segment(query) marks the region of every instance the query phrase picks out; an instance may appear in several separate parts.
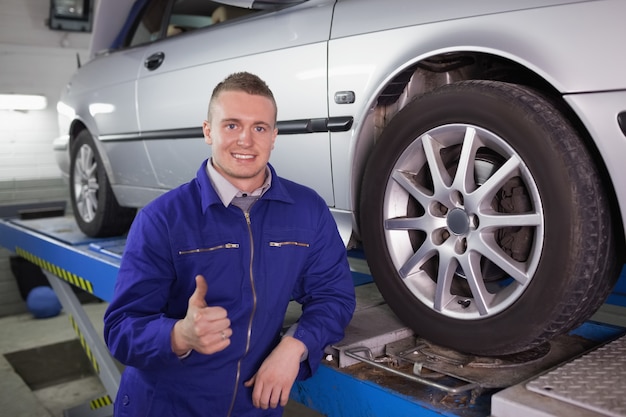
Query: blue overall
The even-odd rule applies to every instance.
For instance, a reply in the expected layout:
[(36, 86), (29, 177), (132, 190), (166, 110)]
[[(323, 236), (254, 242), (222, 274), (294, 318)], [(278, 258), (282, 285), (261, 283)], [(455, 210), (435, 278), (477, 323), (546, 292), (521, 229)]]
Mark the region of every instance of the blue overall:
[[(354, 288), (344, 246), (333, 218), (324, 201), (313, 190), (277, 176), (273, 168), (271, 188), (250, 208), (249, 215), (234, 205), (224, 206), (213, 187), (206, 172), (205, 161), (193, 180), (161, 196), (139, 211), (129, 233), (113, 297), (105, 315), (105, 340), (113, 356), (126, 366), (115, 404), (115, 416), (185, 417), (204, 416), (255, 416), (282, 416), (282, 409), (262, 410), (254, 408), (251, 401), (252, 389), (243, 386), (280, 340), (286, 307), (292, 298), (303, 305), (303, 312), (294, 336), (306, 345), (309, 355), (301, 364), (298, 379), (304, 379), (316, 371), (326, 346), (341, 340), (355, 306)], [(206, 300), (208, 306), (221, 306), (227, 311), (233, 333), (230, 346), (210, 356), (194, 352), (181, 360), (172, 352), (170, 335), (175, 322), (185, 316), (189, 299), (195, 288), (194, 277), (201, 273), (209, 284)]]

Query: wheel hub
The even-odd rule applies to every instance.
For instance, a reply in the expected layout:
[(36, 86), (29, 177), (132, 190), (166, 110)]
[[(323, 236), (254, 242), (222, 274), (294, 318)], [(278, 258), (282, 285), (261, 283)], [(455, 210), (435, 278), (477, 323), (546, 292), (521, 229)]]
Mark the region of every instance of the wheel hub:
[(470, 227), (470, 219), (465, 210), (459, 208), (455, 208), (450, 211), (447, 217), (447, 225), (450, 231), (454, 234), (458, 236), (468, 234)]

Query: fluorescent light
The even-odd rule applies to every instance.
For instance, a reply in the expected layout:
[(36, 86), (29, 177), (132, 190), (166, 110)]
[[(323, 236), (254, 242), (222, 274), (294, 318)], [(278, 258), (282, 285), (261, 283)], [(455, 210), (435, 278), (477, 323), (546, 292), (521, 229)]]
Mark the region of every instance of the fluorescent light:
[(10, 94), (0, 94), (0, 110), (44, 110), (47, 106), (47, 100), (45, 96), (41, 95)]

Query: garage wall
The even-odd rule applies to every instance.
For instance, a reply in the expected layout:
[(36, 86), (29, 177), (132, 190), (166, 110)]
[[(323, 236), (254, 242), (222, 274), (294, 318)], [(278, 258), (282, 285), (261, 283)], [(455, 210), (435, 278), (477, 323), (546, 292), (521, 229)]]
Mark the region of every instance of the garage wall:
[[(87, 60), (91, 34), (49, 30), (47, 23), (50, 0), (0, 0), (0, 93), (44, 94), (49, 104), (45, 110), (22, 112), (0, 110), (0, 208), (16, 205), (62, 200), (67, 201), (67, 187), (62, 178), (52, 153), (52, 141), (58, 134), (56, 104), (62, 90), (77, 66), (77, 53), (83, 62)], [(9, 265), (9, 251), (0, 248), (0, 316), (8, 315), (26, 311)]]
[(61, 92), (77, 65), (76, 53), (86, 59), (91, 34), (57, 31), (52, 31), (46, 25), (50, 3), (46, 0), (2, 0), (0, 7), (0, 93), (44, 94), (48, 101), (48, 106), (45, 110), (24, 112), (8, 111), (0, 111), (0, 181), (40, 178), (58, 178), (60, 173), (55, 163), (51, 150), (52, 139), (59, 134), (56, 119), (56, 104)]

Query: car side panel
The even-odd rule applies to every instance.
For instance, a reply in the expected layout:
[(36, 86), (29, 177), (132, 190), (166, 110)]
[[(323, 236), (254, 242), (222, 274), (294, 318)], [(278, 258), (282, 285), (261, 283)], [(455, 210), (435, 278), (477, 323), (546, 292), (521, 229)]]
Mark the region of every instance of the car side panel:
[(66, 94), (61, 100), (72, 108), (95, 136), (133, 132), (138, 131), (138, 122), (135, 107), (135, 84), (139, 68), (143, 60), (143, 52), (138, 49), (131, 49), (99, 56), (82, 66), (70, 82), (71, 95)]
[[(108, 140), (98, 143), (105, 151), (110, 163), (110, 177), (112, 187), (120, 185), (150, 188), (158, 188), (158, 185), (153, 166), (148, 155), (146, 147), (143, 141), (139, 140)], [(118, 203), (123, 206), (127, 206), (131, 207), (136, 206), (122, 199), (118, 199)]]
[[(143, 136), (162, 130), (199, 128), (206, 117), (208, 103), (213, 87), (230, 73), (244, 70), (256, 73), (265, 80), (273, 91), (278, 103), (278, 121), (328, 117), (326, 75), (327, 47), (333, 2), (324, 2), (316, 7), (311, 7), (316, 1), (277, 12), (259, 14), (243, 20), (223, 23), (210, 28), (183, 35), (150, 45), (146, 49), (146, 57), (158, 51), (166, 54), (162, 66), (152, 72), (142, 67), (138, 84), (139, 122)], [(330, 206), (334, 205), (331, 176), (329, 133), (319, 133), (279, 135), (271, 160), (279, 174), (315, 188)], [(145, 140), (160, 188), (171, 188), (191, 178), (202, 160), (210, 155), (210, 147), (206, 144), (203, 151), (198, 151), (202, 145), (193, 144), (194, 155), (187, 153), (179, 158), (171, 158), (173, 148), (182, 149), (174, 140)], [(200, 133), (197, 142), (204, 141)]]

